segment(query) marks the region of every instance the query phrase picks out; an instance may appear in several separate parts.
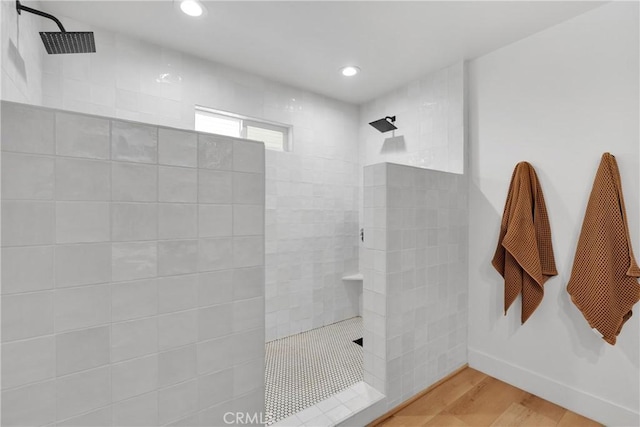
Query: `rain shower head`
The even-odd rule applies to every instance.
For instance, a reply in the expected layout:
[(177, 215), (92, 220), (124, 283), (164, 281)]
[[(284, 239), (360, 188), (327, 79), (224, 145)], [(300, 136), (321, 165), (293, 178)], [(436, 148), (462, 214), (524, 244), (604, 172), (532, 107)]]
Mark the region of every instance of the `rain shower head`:
[(94, 37), (94, 32), (68, 32), (39, 32), (48, 54), (60, 54), (83, 53), (92, 53), (96, 52)]
[(387, 117), (368, 123), (382, 133), (398, 129), (394, 124), (395, 120), (396, 120), (396, 116), (385, 116)]
[(48, 54), (96, 53), (94, 36), (94, 32), (67, 32), (61, 22), (53, 15), (24, 6), (17, 0), (16, 3), (16, 8), (19, 14), (24, 11), (53, 20), (58, 26), (61, 32), (39, 32)]

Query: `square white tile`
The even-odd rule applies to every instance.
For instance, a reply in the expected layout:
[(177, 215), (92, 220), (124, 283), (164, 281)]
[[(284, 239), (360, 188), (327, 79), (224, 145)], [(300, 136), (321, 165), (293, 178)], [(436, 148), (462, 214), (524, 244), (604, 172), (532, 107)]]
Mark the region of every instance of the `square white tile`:
[(54, 380), (49, 380), (2, 392), (3, 411), (1, 420), (3, 425), (46, 425), (55, 422), (56, 414), (56, 386)]
[(197, 272), (198, 268), (198, 240), (171, 240), (169, 241), (162, 241), (158, 242), (158, 276), (164, 276), (192, 273)]
[(264, 175), (253, 173), (233, 172), (233, 202), (239, 204), (246, 204), (261, 205), (264, 203), (265, 195), (265, 186)]
[(55, 168), (56, 172), (55, 180), (56, 186), (56, 200), (81, 201), (109, 201), (111, 197), (111, 166), (109, 162), (105, 161), (82, 159), (56, 158)]
[(233, 205), (233, 236), (241, 236), (264, 235), (264, 216), (265, 214), (263, 205)]
[(158, 178), (156, 166), (129, 163), (124, 163), (112, 162), (112, 200), (120, 201), (152, 202), (158, 200)]
[(176, 167), (159, 166), (159, 202), (187, 202), (194, 203), (197, 201), (198, 183), (198, 177), (196, 169)]
[(157, 127), (128, 122), (124, 122), (113, 120), (111, 126), (111, 156), (112, 160), (146, 163), (157, 163), (158, 147), (158, 132)]
[(220, 337), (228, 334), (234, 332), (234, 325), (235, 321), (234, 316), (234, 306), (230, 303), (226, 303), (198, 309), (198, 340), (201, 341)]
[(158, 235), (159, 239), (185, 239), (198, 237), (198, 212), (199, 206), (195, 204), (165, 203), (158, 203)]
[(53, 154), (54, 150), (54, 113), (51, 111), (32, 107), (27, 105), (9, 104), (4, 104), (1, 119), (1, 123), (2, 133), (1, 138), (3, 151), (12, 151), (28, 153)]
[(35, 337), (53, 333), (53, 307), (53, 291), (43, 291), (24, 294), (9, 295), (2, 297), (2, 341), (4, 342)]
[(123, 281), (154, 277), (157, 275), (157, 242), (137, 242), (133, 243), (112, 243), (112, 280), (116, 282)]
[(111, 240), (115, 242), (124, 241), (158, 240), (158, 208), (156, 204), (144, 203), (114, 203), (111, 203)]
[(116, 283), (112, 284), (111, 301), (112, 321), (117, 322), (156, 315), (158, 307), (158, 295), (156, 279), (148, 279), (131, 282)]
[(8, 247), (2, 249), (2, 294), (6, 294), (44, 290), (53, 288), (54, 273), (53, 246), (32, 246), (30, 247)]
[(263, 143), (250, 143), (242, 141), (233, 141), (233, 170), (241, 172), (264, 173), (265, 169), (265, 149)]
[(114, 403), (125, 399), (143, 394), (157, 389), (158, 385), (158, 355), (155, 354), (116, 364), (111, 367), (112, 371), (112, 391), (111, 398)]
[[(159, 353), (159, 387), (169, 386), (196, 377), (196, 344), (165, 352)], [(212, 401), (209, 406), (214, 403)]]
[(112, 336), (111, 341), (111, 362), (118, 362), (159, 352), (158, 351), (158, 322), (155, 317), (147, 318), (112, 324), (111, 329)]
[(228, 171), (208, 170), (199, 169), (198, 172), (198, 202), (201, 203), (224, 204), (230, 204), (233, 200), (233, 195), (232, 172)]
[(187, 311), (164, 315), (158, 317), (159, 339), (159, 349), (162, 351), (196, 342), (198, 338), (198, 310), (189, 310)]
[(16, 387), (53, 378), (55, 376), (56, 368), (55, 339), (51, 335), (42, 337), (2, 344), (2, 371), (3, 375), (2, 384), (2, 389)]
[(159, 147), (159, 164), (192, 167), (197, 167), (197, 134), (190, 132), (186, 132), (174, 129), (160, 128), (158, 141)]
[(110, 146), (109, 142), (110, 134), (110, 124), (108, 120), (104, 119), (76, 114), (72, 114), (60, 112), (56, 112), (55, 123), (56, 154), (64, 156), (79, 157), (101, 159), (109, 159), (110, 155)]
[(2, 153), (2, 199), (45, 200), (50, 200), (53, 198), (54, 186), (54, 160), (49, 157), (12, 153)]
[(53, 202), (29, 201), (12, 201), (6, 200), (2, 202), (2, 246), (9, 246), (36, 245), (44, 245), (53, 243), (55, 234), (54, 225), (55, 206)]
[(233, 143), (231, 139), (216, 135), (212, 135), (198, 134), (198, 166), (201, 168), (223, 170), (231, 170), (233, 163)]
[(113, 422), (114, 426), (137, 426), (141, 427), (158, 425), (158, 393), (154, 391), (150, 393), (145, 394), (113, 404)]
[(198, 255), (199, 259), (198, 264), (198, 269), (200, 272), (229, 269), (234, 266), (233, 247), (233, 238), (212, 238), (210, 239), (200, 239), (199, 242)]
[(111, 243), (97, 243), (95, 244), (85, 244), (59, 245), (55, 247), (55, 282), (57, 288), (72, 286), (105, 283), (111, 280)]
[(110, 208), (109, 203), (103, 202), (56, 202), (56, 243), (71, 243), (102, 242), (110, 240)]
[(70, 375), (62, 377), (56, 379), (55, 384), (57, 419), (62, 420), (105, 406), (111, 402), (111, 366), (103, 367)]
[(56, 372), (57, 376), (61, 376), (92, 368), (96, 368), (110, 363), (109, 357), (110, 347), (110, 326), (103, 326), (101, 327), (86, 329), (64, 333), (56, 335), (55, 343), (56, 351)]
[(106, 324), (111, 321), (110, 292), (110, 285), (96, 285), (54, 290), (55, 316), (55, 320), (56, 332), (61, 332), (76, 329)]
[(232, 205), (212, 205), (200, 204), (198, 207), (198, 231), (199, 237), (224, 237), (233, 235), (233, 221), (234, 221)]
[(233, 270), (229, 269), (200, 273), (198, 276), (198, 302), (201, 307), (230, 302), (233, 300), (234, 291)]
[(169, 277), (164, 277), (158, 278), (158, 309), (159, 313), (169, 313), (198, 307), (198, 275), (194, 274), (192, 275), (184, 275)]

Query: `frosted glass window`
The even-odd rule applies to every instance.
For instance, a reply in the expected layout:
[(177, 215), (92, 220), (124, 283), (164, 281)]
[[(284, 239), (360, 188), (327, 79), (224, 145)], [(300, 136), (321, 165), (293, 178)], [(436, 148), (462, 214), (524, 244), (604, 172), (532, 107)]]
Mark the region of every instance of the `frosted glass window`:
[(211, 133), (260, 141), (264, 143), (266, 149), (278, 151), (290, 151), (291, 127), (287, 125), (265, 121), (259, 119), (246, 117), (222, 111), (209, 109), (205, 107), (196, 107), (195, 114), (195, 131)]
[(236, 137), (241, 137), (242, 124), (242, 120), (240, 119), (200, 110), (196, 110), (195, 115), (195, 131), (204, 132)]
[(278, 151), (286, 151), (287, 134), (286, 129), (280, 130), (269, 129), (265, 127), (261, 127), (260, 125), (248, 124), (245, 126), (246, 132), (246, 139), (261, 141), (265, 144), (265, 148)]

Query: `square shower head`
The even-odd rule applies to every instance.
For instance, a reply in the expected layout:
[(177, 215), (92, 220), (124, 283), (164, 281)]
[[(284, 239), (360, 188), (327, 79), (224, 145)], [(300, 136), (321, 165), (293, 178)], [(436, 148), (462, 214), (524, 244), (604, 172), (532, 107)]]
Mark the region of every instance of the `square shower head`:
[(85, 53), (92, 53), (96, 52), (94, 36), (94, 32), (68, 32), (40, 32), (41, 38), (44, 44), (48, 54), (62, 54)]
[(398, 129), (394, 124), (396, 118), (394, 115), (393, 117), (387, 116), (387, 117), (368, 123), (382, 133)]

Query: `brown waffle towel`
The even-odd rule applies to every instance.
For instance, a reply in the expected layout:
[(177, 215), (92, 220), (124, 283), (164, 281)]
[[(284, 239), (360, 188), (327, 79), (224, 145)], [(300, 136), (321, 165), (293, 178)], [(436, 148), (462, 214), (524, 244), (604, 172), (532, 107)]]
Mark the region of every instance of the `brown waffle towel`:
[(544, 294), (543, 285), (551, 277), (557, 275), (551, 238), (551, 230), (541, 187), (534, 169), (528, 162), (519, 162), (513, 173), (503, 215), (497, 249), (491, 263), (505, 280), (504, 307), (505, 314), (518, 295), (522, 292), (522, 306), (521, 323), (525, 322), (540, 304)]
[(619, 171), (615, 157), (608, 153), (604, 153), (599, 166), (588, 203), (577, 248), (570, 280), (567, 289), (574, 303), (581, 311), (591, 327), (597, 329), (608, 343), (614, 345), (623, 325), (632, 315), (631, 308), (640, 298), (640, 286), (637, 280), (640, 275), (640, 271), (632, 251)]

